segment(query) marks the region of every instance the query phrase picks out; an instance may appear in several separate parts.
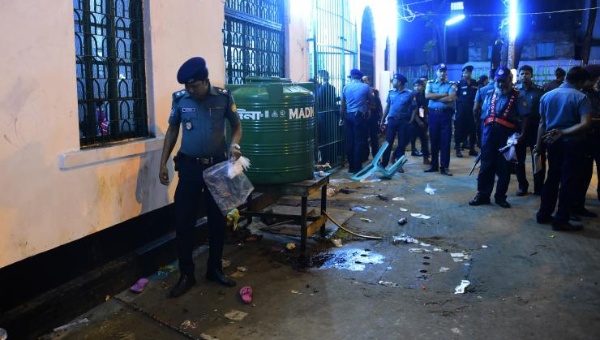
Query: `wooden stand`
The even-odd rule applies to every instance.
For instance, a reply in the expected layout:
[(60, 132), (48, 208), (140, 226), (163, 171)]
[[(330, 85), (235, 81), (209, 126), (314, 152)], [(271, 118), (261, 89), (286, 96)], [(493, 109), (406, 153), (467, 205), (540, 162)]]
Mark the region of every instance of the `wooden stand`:
[[(247, 209), (241, 209), (240, 214), (251, 219), (254, 216), (267, 217), (284, 218), (289, 219), (300, 225), (301, 229), (301, 249), (303, 252), (306, 248), (307, 237), (313, 234), (319, 229), (323, 237), (325, 234), (325, 224), (328, 218), (322, 213), (326, 211), (327, 195), (327, 186), (329, 182), (329, 175), (316, 179), (284, 184), (262, 185), (255, 185), (255, 191), (265, 193), (273, 193), (286, 196), (301, 196), (301, 215), (296, 215), (278, 214), (255, 211), (251, 211)], [(319, 216), (307, 216), (307, 208), (308, 196), (320, 189), (321, 191), (321, 207)]]

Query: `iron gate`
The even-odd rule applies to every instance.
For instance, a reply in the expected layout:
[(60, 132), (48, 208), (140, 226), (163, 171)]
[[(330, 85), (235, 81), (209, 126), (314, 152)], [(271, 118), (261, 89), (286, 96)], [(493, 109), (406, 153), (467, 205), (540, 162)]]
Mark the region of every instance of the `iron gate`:
[(344, 145), (343, 128), (340, 124), (340, 95), (350, 69), (357, 66), (357, 51), (358, 47), (356, 29), (356, 25), (351, 21), (348, 0), (312, 0), (312, 24), (309, 34), (310, 71), (313, 79), (316, 83), (317, 139), (315, 154), (317, 162), (322, 164), (328, 162), (333, 167), (342, 165), (344, 161)]

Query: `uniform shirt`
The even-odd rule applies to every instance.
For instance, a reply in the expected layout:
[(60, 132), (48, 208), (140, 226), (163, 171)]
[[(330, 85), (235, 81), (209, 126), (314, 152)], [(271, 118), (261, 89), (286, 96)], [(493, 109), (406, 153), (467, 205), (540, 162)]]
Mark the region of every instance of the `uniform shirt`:
[(371, 90), (369, 85), (358, 80), (353, 79), (351, 82), (345, 85), (342, 91), (342, 101), (346, 101), (346, 112), (356, 112), (367, 113), (368, 105), (370, 100)]
[[(447, 81), (446, 82), (442, 82), (438, 79), (434, 81), (430, 81), (427, 83), (425, 93), (431, 93), (444, 94), (442, 93), (452, 94), (456, 92), (456, 87), (455, 83)], [(443, 103), (436, 100), (429, 100), (428, 107), (430, 110), (449, 109), (454, 109), (454, 103)]]
[(456, 98), (457, 104), (462, 105), (468, 105), (472, 107), (475, 100), (475, 97), (478, 89), (476, 80), (471, 79), (469, 83), (464, 79), (457, 83), (457, 94)]
[(417, 107), (416, 99), (413, 92), (405, 88), (401, 92), (395, 89), (389, 91), (386, 101), (387, 105), (389, 105), (389, 109), (388, 118), (401, 119), (411, 119), (413, 110)]
[(194, 99), (184, 89), (173, 94), (172, 108), (169, 120), (169, 125), (177, 125), (181, 124), (183, 131), (180, 152), (193, 157), (200, 157), (204, 158), (215, 157), (223, 157), (227, 149), (225, 137), (225, 118), (232, 124), (239, 124), (240, 120), (233, 99), (229, 93), (225, 90), (211, 86), (205, 98), (201, 100)]
[(557, 88), (547, 93), (542, 96), (540, 102), (540, 115), (545, 118), (547, 130), (558, 129), (565, 129), (580, 123), (581, 117), (592, 112), (592, 107), (589, 98), (582, 92), (577, 89), (572, 85), (568, 83), (564, 83)]
[[(506, 107), (512, 94), (512, 91), (507, 94), (501, 94), (499, 90), (490, 90), (487, 93), (483, 102), (481, 119), (485, 119), (491, 115), (491, 103), (493, 94), (497, 91), (495, 106), (495, 117), (500, 118), (504, 115), (504, 110)], [(530, 110), (527, 102), (523, 95), (519, 93), (511, 111), (506, 118), (509, 122), (517, 123), (520, 119), (521, 116), (525, 116), (529, 114)]]
[(540, 98), (544, 93), (541, 87), (537, 85), (532, 83), (532, 86), (527, 87), (522, 83), (515, 86), (519, 91), (525, 98), (528, 104), (530, 112), (530, 119), (539, 119), (539, 112)]
[(491, 82), (486, 85), (480, 88), (476, 93), (475, 98), (475, 102), (478, 103), (483, 103), (485, 96), (488, 92), (490, 90), (491, 90), (495, 88), (495, 83), (493, 82)]

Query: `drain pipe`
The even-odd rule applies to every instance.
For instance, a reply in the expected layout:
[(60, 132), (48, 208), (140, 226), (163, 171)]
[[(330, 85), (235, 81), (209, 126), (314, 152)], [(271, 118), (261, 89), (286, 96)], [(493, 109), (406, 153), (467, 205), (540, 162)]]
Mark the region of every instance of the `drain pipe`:
[(343, 226), (338, 222), (330, 215), (325, 211), (322, 211), (322, 215), (323, 214), (333, 223), (341, 229), (355, 236), (367, 239), (378, 240), (382, 240), (383, 238), (379, 236), (362, 235), (352, 231)]

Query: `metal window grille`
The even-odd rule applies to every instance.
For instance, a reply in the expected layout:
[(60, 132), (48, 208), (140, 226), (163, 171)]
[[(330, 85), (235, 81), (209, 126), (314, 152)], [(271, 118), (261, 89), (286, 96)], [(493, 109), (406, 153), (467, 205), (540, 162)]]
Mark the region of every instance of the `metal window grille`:
[(285, 72), (284, 63), (285, 52), (283, 20), (284, 2), (277, 0), (227, 0), (225, 7), (225, 22), (223, 30), (223, 44), (226, 67), (226, 84), (243, 84), (245, 77), (250, 76), (273, 77), (284, 77)]
[(149, 136), (147, 113), (143, 23), (143, 11), (142, 0), (74, 0), (74, 13), (78, 110), (81, 148), (97, 147)]

